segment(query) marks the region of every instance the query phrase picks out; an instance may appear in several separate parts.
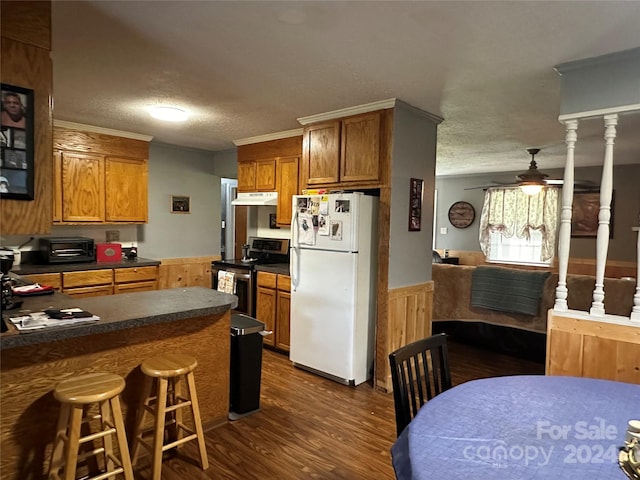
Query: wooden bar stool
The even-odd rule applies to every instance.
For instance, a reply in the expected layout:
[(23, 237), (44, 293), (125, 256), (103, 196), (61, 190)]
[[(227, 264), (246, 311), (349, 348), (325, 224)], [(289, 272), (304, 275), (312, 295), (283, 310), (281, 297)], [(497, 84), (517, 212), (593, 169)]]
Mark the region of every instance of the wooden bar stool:
[[(52, 452), (49, 474), (49, 479), (75, 480), (78, 461), (84, 461), (87, 457), (95, 456), (103, 458), (105, 471), (90, 479), (106, 479), (122, 473), (126, 480), (134, 480), (120, 404), (119, 397), (125, 386), (125, 381), (121, 376), (108, 373), (92, 373), (66, 379), (57, 384), (54, 390), (54, 397), (62, 404)], [(99, 430), (81, 437), (81, 426), (86, 423), (89, 430), (94, 420), (99, 420)], [(102, 446), (80, 454), (80, 445), (102, 439)], [(120, 454), (119, 458), (114, 454), (111, 435), (115, 434)], [(99, 408), (99, 414), (90, 415), (89, 410), (97, 404)], [(63, 475), (59, 476), (62, 468)]]
[[(141, 445), (152, 452), (152, 480), (160, 480), (163, 452), (176, 447), (186, 442), (197, 439), (202, 470), (209, 468), (193, 372), (197, 365), (197, 360), (192, 356), (181, 354), (167, 354), (146, 359), (141, 365), (141, 371), (148, 376), (145, 387), (145, 393), (138, 411), (132, 458), (135, 465)], [(182, 408), (190, 407), (194, 430), (187, 427), (183, 422)], [(154, 426), (145, 427), (147, 413), (154, 418)], [(153, 432), (152, 444), (143, 437), (149, 432)], [(182, 380), (186, 380), (187, 389), (186, 396), (182, 392)], [(153, 378), (157, 379), (155, 396), (152, 396)], [(165, 430), (170, 427), (168, 443), (165, 443)]]

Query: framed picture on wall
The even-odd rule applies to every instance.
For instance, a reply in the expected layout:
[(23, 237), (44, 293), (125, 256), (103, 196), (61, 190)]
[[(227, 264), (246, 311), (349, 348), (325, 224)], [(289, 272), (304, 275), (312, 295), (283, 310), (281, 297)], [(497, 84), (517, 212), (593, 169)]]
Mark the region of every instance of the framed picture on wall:
[(183, 196), (171, 195), (170, 210), (171, 213), (186, 214), (190, 213), (190, 196)]
[(24, 200), (34, 200), (34, 130), (33, 111), (34, 95), (33, 90), (2, 83), (0, 95), (1, 101), (0, 140), (0, 197), (9, 199)]
[(408, 231), (421, 231), (421, 211), (423, 187), (423, 179), (410, 178), (409, 206), (409, 220)]
[[(600, 192), (578, 192), (574, 194), (572, 206), (571, 233), (571, 237), (597, 237), (597, 232), (599, 223), (600, 201)], [(609, 224), (609, 238), (613, 239), (614, 201), (615, 195), (613, 190), (610, 208), (611, 214)]]

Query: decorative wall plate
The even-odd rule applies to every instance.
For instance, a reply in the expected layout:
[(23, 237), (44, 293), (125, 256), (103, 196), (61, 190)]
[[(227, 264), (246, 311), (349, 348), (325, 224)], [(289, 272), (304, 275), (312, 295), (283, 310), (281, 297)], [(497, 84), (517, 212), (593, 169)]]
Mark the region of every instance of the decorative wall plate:
[(448, 212), (448, 219), (453, 226), (457, 228), (466, 228), (472, 224), (475, 218), (475, 211), (473, 207), (470, 203), (463, 201), (458, 201), (451, 206)]

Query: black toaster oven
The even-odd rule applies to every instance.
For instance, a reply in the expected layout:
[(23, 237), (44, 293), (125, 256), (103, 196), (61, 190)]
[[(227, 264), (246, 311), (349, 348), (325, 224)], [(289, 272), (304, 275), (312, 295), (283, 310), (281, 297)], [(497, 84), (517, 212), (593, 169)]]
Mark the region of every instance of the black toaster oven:
[(53, 264), (68, 263), (91, 262), (96, 260), (94, 240), (90, 238), (82, 237), (41, 237), (39, 240), (39, 248), (41, 259), (44, 263)]

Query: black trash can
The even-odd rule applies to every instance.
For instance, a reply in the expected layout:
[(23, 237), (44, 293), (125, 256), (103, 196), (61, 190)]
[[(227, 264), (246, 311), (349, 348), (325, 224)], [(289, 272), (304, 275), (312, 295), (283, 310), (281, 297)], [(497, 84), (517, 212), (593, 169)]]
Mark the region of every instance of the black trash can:
[(230, 374), (230, 403), (229, 420), (236, 420), (259, 410), (260, 396), (261, 373), (264, 323), (244, 314), (232, 314), (231, 319), (231, 351)]

